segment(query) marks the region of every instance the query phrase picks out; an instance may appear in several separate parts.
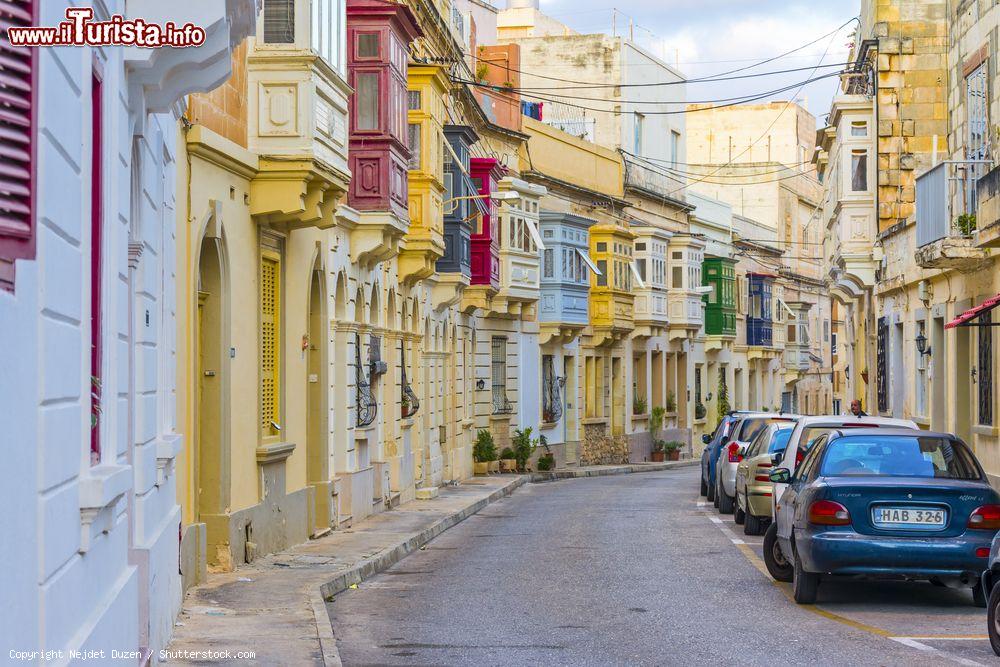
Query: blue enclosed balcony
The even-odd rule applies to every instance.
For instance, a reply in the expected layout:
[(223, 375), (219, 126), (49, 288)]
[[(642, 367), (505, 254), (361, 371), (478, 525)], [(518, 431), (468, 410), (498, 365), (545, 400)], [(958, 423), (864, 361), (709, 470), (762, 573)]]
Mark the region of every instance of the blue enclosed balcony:
[(747, 332), (747, 346), (771, 347), (773, 343), (773, 312), (772, 303), (775, 275), (760, 273), (748, 273), (748, 312), (746, 320)]
[(459, 273), (467, 279), (471, 278), (471, 236), (474, 219), (478, 216), (483, 205), (481, 200), (469, 198), (478, 194), (470, 176), (470, 147), (479, 139), (472, 128), (464, 125), (444, 125), (444, 134), (449, 146), (444, 149), (444, 181), (446, 189), (444, 196), (444, 255), (437, 261), (436, 268), (439, 273)]
[(589, 324), (589, 290), (591, 273), (598, 273), (597, 267), (589, 255), (588, 229), (597, 221), (573, 214), (548, 211), (541, 211), (540, 216), (540, 231), (545, 247), (542, 253), (542, 270), (541, 274), (539, 320), (545, 341), (561, 336), (570, 339)]

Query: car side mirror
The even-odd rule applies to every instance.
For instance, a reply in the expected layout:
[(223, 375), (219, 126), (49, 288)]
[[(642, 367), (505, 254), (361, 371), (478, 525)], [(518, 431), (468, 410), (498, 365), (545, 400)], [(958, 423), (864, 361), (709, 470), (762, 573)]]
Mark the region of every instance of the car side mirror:
[(779, 465), (784, 457), (785, 451), (786, 450), (783, 449), (772, 452), (770, 457), (772, 466), (776, 466)]
[(748, 448), (748, 445), (741, 445), (739, 449), (739, 456), (741, 457), (745, 456), (746, 453)]
[(789, 483), (791, 476), (790, 470), (786, 468), (778, 468), (772, 470), (769, 475), (770, 481), (776, 483)]
[(702, 441), (705, 445), (710, 444), (712, 440), (712, 436), (708, 434), (703, 434), (702, 437)]

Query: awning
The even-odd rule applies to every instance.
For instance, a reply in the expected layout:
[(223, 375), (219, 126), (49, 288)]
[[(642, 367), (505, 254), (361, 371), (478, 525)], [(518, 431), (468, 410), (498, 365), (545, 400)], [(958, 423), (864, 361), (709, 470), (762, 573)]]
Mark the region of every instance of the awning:
[(646, 283), (642, 278), (634, 260), (629, 263), (629, 267), (634, 278), (640, 289), (646, 289)]
[(797, 320), (798, 318), (796, 314), (787, 304), (782, 298), (777, 298), (779, 303), (788, 313), (793, 319)]
[(970, 324), (970, 322), (995, 308), (1000, 305), (1000, 293), (979, 305), (966, 311), (944, 326), (946, 329), (955, 328), (961, 326), (976, 326)]
[(533, 241), (538, 249), (542, 250), (546, 249), (541, 236), (537, 227), (537, 223), (533, 219), (525, 218), (524, 223)]

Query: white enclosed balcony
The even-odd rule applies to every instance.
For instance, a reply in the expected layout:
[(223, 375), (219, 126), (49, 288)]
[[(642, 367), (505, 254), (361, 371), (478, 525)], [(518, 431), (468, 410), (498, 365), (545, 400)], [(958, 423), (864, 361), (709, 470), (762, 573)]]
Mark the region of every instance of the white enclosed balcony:
[(498, 193), (515, 193), (503, 195), (498, 210), (500, 222), (500, 290), (493, 300), (493, 310), (512, 316), (520, 316), (527, 309), (534, 309), (540, 297), (540, 265), (541, 251), (546, 248), (539, 231), (539, 200), (546, 192), (546, 188), (512, 177), (506, 177), (498, 182), (497, 189)]

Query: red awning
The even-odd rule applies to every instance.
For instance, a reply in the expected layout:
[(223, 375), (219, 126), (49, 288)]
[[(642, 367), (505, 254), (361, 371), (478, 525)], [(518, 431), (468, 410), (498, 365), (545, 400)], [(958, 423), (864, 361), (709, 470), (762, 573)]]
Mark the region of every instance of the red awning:
[(996, 307), (1000, 305), (1000, 293), (979, 305), (966, 311), (944, 326), (948, 329), (966, 325), (973, 320)]

